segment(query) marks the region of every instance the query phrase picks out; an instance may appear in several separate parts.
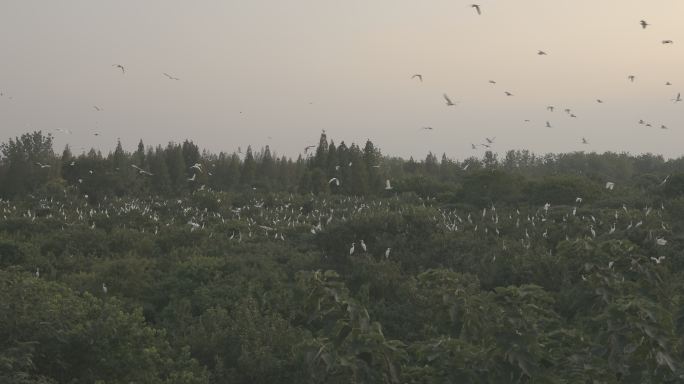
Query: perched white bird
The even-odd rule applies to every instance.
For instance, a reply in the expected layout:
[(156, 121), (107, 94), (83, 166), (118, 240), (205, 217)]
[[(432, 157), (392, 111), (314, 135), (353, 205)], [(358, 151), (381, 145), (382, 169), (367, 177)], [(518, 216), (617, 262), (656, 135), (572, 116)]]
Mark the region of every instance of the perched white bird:
[(349, 255), (353, 255), (353, 254), (355, 250), (355, 244), (353, 241), (351, 248), (349, 250)]
[(385, 190), (391, 190), (393, 189), (391, 185), (391, 183), (389, 179), (386, 179), (386, 183)]
[(364, 252), (367, 252), (367, 247), (363, 239), (362, 241), (361, 239), (360, 244)]
[(192, 177), (187, 179), (189, 181), (194, 182), (196, 178), (196, 174), (192, 174), (194, 175)]
[(340, 182), (338, 178), (332, 178), (327, 182), (330, 184), (335, 183), (336, 186), (339, 186), (340, 184)]
[(35, 276), (36, 278), (40, 278), (40, 269), (38, 268), (36, 268)]
[(656, 240), (656, 244), (662, 246), (668, 245), (667, 244), (667, 240), (666, 240), (663, 238), (657, 238)]
[(106, 285), (104, 284), (106, 283), (102, 283), (102, 290), (105, 295), (108, 293), (108, 289)]
[(392, 249), (388, 247), (385, 252), (385, 258), (388, 259), (390, 255), (391, 250)]
[(613, 182), (606, 182), (605, 187), (605, 188), (609, 190), (613, 190), (615, 185), (615, 183)]

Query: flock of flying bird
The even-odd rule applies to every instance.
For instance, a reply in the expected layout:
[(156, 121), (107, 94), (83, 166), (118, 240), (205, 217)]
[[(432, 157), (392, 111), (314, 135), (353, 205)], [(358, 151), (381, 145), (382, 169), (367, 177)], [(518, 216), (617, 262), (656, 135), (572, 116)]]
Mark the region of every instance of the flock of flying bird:
[[(447, 107), (454, 107), (458, 106), (459, 102), (453, 100), (448, 94), (443, 93), (442, 97)], [(471, 144), (471, 149), (484, 148), (491, 148), (493, 141), (487, 140), (486, 142), (477, 144)], [(468, 5), (480, 16), (484, 15), (482, 5), (473, 3)], [(111, 66), (122, 73), (123, 76), (128, 72), (125, 65), (116, 63)], [(162, 75), (172, 81), (179, 81), (180, 78), (163, 71)], [(644, 30), (652, 26), (645, 20), (639, 20), (640, 27)], [(564, 111), (570, 118), (577, 118), (577, 115), (569, 108), (565, 108)], [(417, 73), (410, 77), (423, 83), (424, 78), (423, 74)], [(679, 103), (683, 101), (680, 92), (670, 100), (675, 103)], [(653, 127), (653, 124), (642, 119), (637, 123), (646, 127)], [(627, 76), (627, 81), (634, 83), (638, 76), (631, 74)], [(670, 39), (664, 39), (660, 41), (664, 45), (673, 45), (674, 41)], [(56, 131), (64, 134), (72, 134), (71, 130), (58, 128)], [(550, 120), (544, 121), (544, 127), (549, 128), (555, 128)], [(506, 97), (515, 97), (514, 93), (508, 90), (502, 91)], [(544, 50), (537, 50), (537, 55), (542, 56), (546, 56), (549, 54)], [(102, 107), (97, 105), (93, 105), (93, 109), (98, 112), (105, 111)], [(424, 126), (419, 130), (430, 131), (435, 130), (432, 126)], [(583, 136), (580, 140), (581, 144), (587, 145), (590, 141)], [(312, 148), (316, 146), (307, 146), (304, 150), (305, 155)], [(657, 124), (661, 129), (665, 130), (669, 127), (664, 124)], [(555, 106), (547, 106), (548, 112), (554, 112)], [(488, 80), (491, 85), (496, 86), (497, 82), (494, 80)], [(604, 100), (597, 98), (595, 103), (603, 104)], [(93, 136), (100, 136), (100, 132), (93, 132)], [(669, 86), (673, 84), (668, 81), (664, 84)], [(525, 123), (530, 123), (531, 120), (525, 118)], [(0, 92), (0, 98), (6, 95), (2, 92)]]
[[(447, 107), (453, 107), (457, 106), (458, 102), (454, 102), (445, 92), (443, 95)], [(487, 139), (487, 143), (479, 144), (471, 144), (471, 147), (474, 151), (479, 146), (487, 148), (490, 148), (493, 143)], [(483, 13), (481, 4), (470, 4), (469, 7), (473, 8), (480, 17)], [(411, 75), (411, 79), (416, 79), (423, 83), (423, 75), (419, 73)], [(640, 20), (639, 24), (644, 30), (651, 25), (646, 20)], [(671, 101), (675, 103), (682, 102), (681, 92), (677, 94)], [(577, 118), (570, 108), (565, 108), (565, 112), (572, 118)], [(666, 39), (660, 41), (664, 45), (670, 45), (674, 44), (673, 40)], [(631, 74), (627, 76), (627, 80), (633, 83), (636, 80), (636, 76)], [(652, 127), (652, 123), (648, 123), (640, 119), (639, 124), (648, 127)], [(536, 55), (543, 56), (548, 56), (547, 52), (543, 50), (538, 50)], [(546, 120), (544, 126), (547, 128), (553, 128), (553, 126), (549, 120)], [(511, 92), (507, 90), (504, 92), (505, 96), (510, 97), (515, 95)], [(584, 136), (581, 139), (581, 144), (590, 144)], [(421, 127), (421, 130), (434, 130), (431, 126)], [(555, 108), (554, 106), (548, 106), (546, 110), (553, 112)], [(596, 103), (601, 104), (605, 102), (601, 99), (595, 99)], [(661, 124), (660, 129), (668, 129), (667, 125)], [(495, 85), (498, 83), (494, 80), (489, 80), (490, 84)], [(671, 86), (671, 82), (667, 81), (664, 85)], [(530, 119), (525, 119), (526, 124), (530, 122)]]

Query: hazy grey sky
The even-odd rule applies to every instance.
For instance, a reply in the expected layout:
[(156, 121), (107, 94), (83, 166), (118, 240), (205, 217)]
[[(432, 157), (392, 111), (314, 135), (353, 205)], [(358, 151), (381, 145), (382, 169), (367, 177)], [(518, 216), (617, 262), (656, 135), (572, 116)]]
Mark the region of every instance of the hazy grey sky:
[[(684, 90), (684, 1), (677, 0), (553, 0), (481, 1), (482, 17), (469, 7), (472, 1), (446, 0), (421, 1), (413, 0), (193, 0), (4, 0), (0, 2), (0, 120), (0, 142), (33, 129), (54, 132), (59, 149), (69, 141), (77, 153), (82, 146), (110, 150), (119, 136), (126, 148), (133, 149), (141, 137), (149, 146), (189, 138), (213, 152), (268, 144), (279, 153), (295, 157), (325, 129), (337, 143), (374, 141), (386, 154), (423, 157), (429, 150), (458, 159), (483, 153), (470, 147), (495, 135), (495, 151), (524, 147), (541, 153), (579, 150), (649, 152), (679, 157), (684, 151), (684, 104), (669, 101)], [(456, 107), (446, 107), (442, 93), (461, 103)], [(410, 78), (415, 72), (424, 75), (424, 83)], [(562, 111), (568, 107), (578, 116), (574, 120)], [(643, 30), (638, 23), (642, 18), (652, 25)], [(654, 125), (650, 128), (637, 124), (640, 118)], [(70, 129), (71, 135), (58, 134), (55, 129)], [(125, 65), (125, 76), (112, 64)], [(163, 71), (182, 80), (167, 80)], [(546, 105), (555, 105), (556, 112), (547, 112)], [(421, 126), (432, 126), (434, 131), (420, 131)], [(548, 56), (537, 56), (537, 50), (545, 50)], [(675, 41), (671, 46), (660, 43), (667, 39)], [(554, 128), (544, 128), (547, 119)], [(584, 136), (591, 145), (581, 145)], [(632, 84), (627, 75), (637, 76)]]

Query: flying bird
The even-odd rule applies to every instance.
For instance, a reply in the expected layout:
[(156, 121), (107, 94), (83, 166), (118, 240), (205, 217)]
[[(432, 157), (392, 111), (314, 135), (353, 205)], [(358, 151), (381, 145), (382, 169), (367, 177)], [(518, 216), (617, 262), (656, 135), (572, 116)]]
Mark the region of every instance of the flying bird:
[(122, 65), (118, 64), (114, 64), (111, 66), (118, 68), (122, 71), (122, 74), (125, 74), (125, 67)]
[(597, 103), (602, 103), (604, 102), (600, 99), (596, 99)]
[(493, 80), (489, 80), (489, 83), (495, 85), (496, 83), (497, 82)]
[(476, 4), (472, 4), (469, 6), (473, 8), (477, 11), (478, 15), (481, 15), (481, 12), (480, 5)]
[(642, 29), (646, 29), (650, 24), (649, 24), (644, 20), (640, 20), (640, 24), (642, 28)]
[(546, 121), (546, 128), (552, 128), (552, 127), (549, 121)]
[(677, 102), (682, 102), (681, 93), (678, 93), (675, 99), (671, 100), (676, 103)]
[(585, 139), (587, 138), (582, 137), (582, 144), (589, 144), (587, 140)]
[(443, 98), (445, 99), (447, 107), (448, 106), (455, 106), (455, 105), (452, 101), (448, 96), (447, 94), (443, 94)]
[(172, 80), (176, 80), (176, 81), (180, 80), (179, 78), (175, 77), (172, 76), (167, 73), (163, 73), (163, 75), (167, 77), (168, 79)]
[(551, 112), (554, 112), (555, 107), (553, 106), (547, 106), (547, 110)]
[(306, 147), (305, 148), (304, 150), (305, 154), (308, 153), (309, 149), (317, 148), (316, 147), (315, 145), (311, 145)]
[(493, 144), (495, 139), (495, 137), (490, 138), (492, 139), (488, 138), (485, 138), (486, 140), (489, 144)]
[(93, 106), (94, 109), (99, 112), (103, 110), (99, 107), (95, 105), (96, 106)]
[(504, 92), (506, 96), (514, 96), (511, 92), (507, 91)]
[(415, 74), (410, 78), (412, 79), (417, 78), (421, 81), (419, 82), (423, 82), (423, 76), (420, 74)]
[(628, 81), (629, 80), (632, 82), (634, 82), (635, 78), (635, 76), (633, 75), (629, 75), (628, 77)]
[(664, 256), (659, 256), (658, 258), (652, 257), (649, 258), (654, 261), (657, 264), (661, 264), (663, 260), (664, 261), (666, 257)]
[(671, 44), (673, 44), (673, 41), (671, 40), (662, 40), (662, 44), (666, 45)]
[(546, 55), (548, 54), (544, 51), (540, 50), (539, 49), (537, 54), (540, 55)]

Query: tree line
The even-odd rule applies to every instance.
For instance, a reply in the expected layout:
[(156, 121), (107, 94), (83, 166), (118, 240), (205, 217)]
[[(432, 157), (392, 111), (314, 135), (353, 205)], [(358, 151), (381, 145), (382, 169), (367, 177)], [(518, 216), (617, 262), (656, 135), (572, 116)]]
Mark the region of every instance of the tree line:
[(385, 180), (390, 180), (394, 192), (412, 191), (422, 196), (442, 197), (447, 200), (466, 200), (480, 206), (494, 200), (521, 201), (531, 195), (539, 199), (557, 200), (559, 196), (568, 197), (575, 193), (596, 194), (601, 184), (610, 181), (633, 190), (635, 195), (650, 193), (670, 176), (664, 193), (677, 195), (684, 184), (684, 158), (666, 160), (660, 155), (645, 154), (637, 156), (607, 152), (602, 154), (578, 152), (538, 156), (526, 150), (509, 150), (501, 160), (496, 153), (487, 150), (481, 158), (475, 157), (456, 162), (443, 154), (439, 160), (432, 152), (420, 161), (386, 156), (369, 139), (362, 148), (355, 144), (335, 143), (322, 132), (318, 145), (294, 159), (276, 155), (268, 145), (255, 152), (250, 145), (244, 152), (215, 154), (201, 150), (191, 141), (147, 148), (141, 140), (135, 152), (126, 152), (118, 141), (115, 149), (106, 155), (93, 149), (75, 156), (67, 144), (60, 156), (53, 149), (53, 135), (38, 131), (24, 134), (0, 144), (0, 197), (7, 198), (45, 190), (55, 192), (71, 185), (96, 202), (105, 196), (179, 196), (205, 188), (217, 191), (241, 192), (251, 190), (271, 192), (383, 196), (387, 195)]

